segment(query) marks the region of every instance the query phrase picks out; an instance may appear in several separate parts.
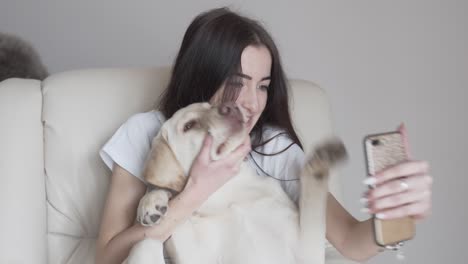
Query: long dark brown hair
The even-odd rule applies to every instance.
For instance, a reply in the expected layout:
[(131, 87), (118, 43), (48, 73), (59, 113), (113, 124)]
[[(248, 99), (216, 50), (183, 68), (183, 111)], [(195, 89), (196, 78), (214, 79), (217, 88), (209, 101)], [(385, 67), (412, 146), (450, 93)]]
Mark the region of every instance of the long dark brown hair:
[[(157, 108), (169, 119), (176, 111), (192, 103), (209, 101), (216, 91), (239, 71), (242, 51), (248, 46), (265, 46), (269, 51), (272, 58), (271, 79), (267, 94), (267, 102), (264, 110), (251, 132), (252, 138), (252, 149), (265, 144), (270, 140), (262, 138), (262, 132), (267, 125), (273, 126), (282, 129), (291, 140), (302, 148), (302, 145), (292, 125), (289, 109), (288, 84), (282, 67), (278, 50), (270, 34), (256, 21), (231, 11), (227, 8), (217, 8), (202, 13), (193, 20), (186, 31), (172, 70), (170, 81), (161, 97)], [(236, 93), (235, 89), (225, 86), (224, 93)], [(223, 96), (223, 100), (233, 99), (233, 96)], [(260, 153), (266, 155), (272, 154)]]

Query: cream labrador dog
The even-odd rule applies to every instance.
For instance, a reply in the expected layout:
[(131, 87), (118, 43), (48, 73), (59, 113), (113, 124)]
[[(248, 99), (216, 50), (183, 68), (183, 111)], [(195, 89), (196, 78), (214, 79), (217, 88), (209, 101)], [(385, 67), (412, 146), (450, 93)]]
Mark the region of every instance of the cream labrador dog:
[[(247, 264), (324, 263), (325, 217), (329, 170), (346, 158), (346, 152), (342, 143), (335, 139), (318, 146), (308, 160), (300, 175), (301, 189), (298, 207), (284, 191), (277, 180), (263, 176), (258, 176), (247, 162), (241, 163), (239, 173), (208, 198), (208, 200), (185, 222), (178, 226), (166, 244), (168, 255), (176, 264)], [(167, 204), (172, 195), (183, 190), (192, 163), (200, 150), (205, 136), (209, 132), (213, 137), (213, 143), (210, 151), (212, 160), (221, 159), (239, 146), (248, 135), (245, 125), (243, 110), (231, 102), (216, 107), (206, 103), (195, 103), (180, 110), (164, 123), (158, 135), (153, 139), (152, 146), (146, 165), (144, 175), (147, 182), (155, 186), (141, 199), (137, 213), (137, 221), (144, 225), (157, 225), (168, 209)], [(152, 239), (145, 239), (134, 245), (126, 261), (130, 264), (149, 264), (164, 263), (163, 250), (163, 242)]]

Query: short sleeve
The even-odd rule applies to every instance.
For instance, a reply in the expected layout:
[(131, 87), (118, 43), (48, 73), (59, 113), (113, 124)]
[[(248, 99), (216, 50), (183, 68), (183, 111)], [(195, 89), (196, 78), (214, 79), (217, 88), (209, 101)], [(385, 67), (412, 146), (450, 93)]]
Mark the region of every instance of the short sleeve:
[(161, 113), (156, 111), (149, 111), (151, 112), (139, 113), (131, 116), (125, 123), (121, 125), (110, 139), (104, 145), (99, 152), (101, 159), (111, 171), (115, 162), (121, 167), (129, 172), (136, 177), (144, 182), (143, 175), (144, 164), (150, 149), (152, 140), (158, 133), (164, 121), (164, 119)]

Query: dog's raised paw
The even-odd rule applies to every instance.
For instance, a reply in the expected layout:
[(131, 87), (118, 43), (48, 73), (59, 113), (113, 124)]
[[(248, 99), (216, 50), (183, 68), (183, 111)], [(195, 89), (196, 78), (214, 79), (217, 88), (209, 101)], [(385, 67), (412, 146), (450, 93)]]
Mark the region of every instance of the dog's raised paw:
[(340, 139), (336, 138), (332, 138), (324, 142), (316, 147), (314, 153), (314, 157), (322, 163), (327, 164), (328, 167), (332, 167), (341, 162), (347, 160), (347, 152), (344, 143)]
[(167, 213), (168, 203), (169, 199), (171, 195), (170, 192), (163, 190), (152, 190), (144, 195), (140, 201), (137, 212), (137, 221), (144, 226), (151, 226), (159, 223), (162, 217)]
[(314, 177), (320, 180), (327, 176), (331, 168), (346, 160), (348, 156), (346, 149), (343, 143), (340, 139), (336, 138), (332, 138), (316, 146), (311, 156), (308, 160), (307, 164), (312, 171)]

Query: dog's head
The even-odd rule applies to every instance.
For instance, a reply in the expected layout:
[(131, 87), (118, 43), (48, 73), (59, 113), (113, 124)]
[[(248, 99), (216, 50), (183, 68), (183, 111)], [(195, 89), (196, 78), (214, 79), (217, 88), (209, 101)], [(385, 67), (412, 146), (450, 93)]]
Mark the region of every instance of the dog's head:
[(217, 160), (227, 155), (243, 143), (248, 133), (242, 108), (233, 103), (224, 103), (218, 106), (213, 106), (208, 103), (194, 103), (178, 111), (169, 119), (164, 123), (158, 135), (153, 139), (151, 152), (148, 158), (144, 174), (146, 181), (156, 186), (166, 188), (178, 192), (182, 190), (185, 185), (190, 168), (195, 158), (200, 151), (205, 137), (209, 132), (213, 138), (210, 154), (212, 160)]

